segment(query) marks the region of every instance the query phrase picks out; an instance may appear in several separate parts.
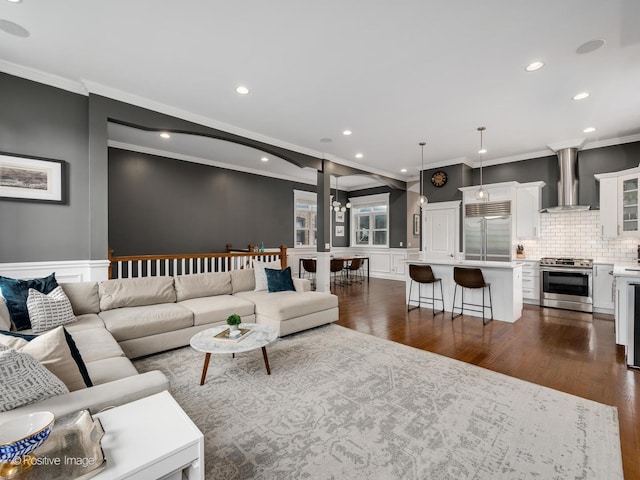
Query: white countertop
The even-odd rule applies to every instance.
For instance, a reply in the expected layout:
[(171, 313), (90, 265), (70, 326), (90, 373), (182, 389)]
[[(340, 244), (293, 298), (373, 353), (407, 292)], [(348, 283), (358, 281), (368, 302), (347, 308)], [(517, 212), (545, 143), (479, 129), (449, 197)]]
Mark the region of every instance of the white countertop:
[(614, 265), (613, 275), (617, 277), (640, 277), (640, 265), (636, 263), (622, 263)]
[(454, 260), (435, 259), (431, 260), (407, 260), (406, 263), (415, 264), (444, 265), (467, 267), (489, 268), (504, 269), (513, 269), (517, 267), (521, 267), (523, 263), (519, 261), (510, 262), (490, 261)]

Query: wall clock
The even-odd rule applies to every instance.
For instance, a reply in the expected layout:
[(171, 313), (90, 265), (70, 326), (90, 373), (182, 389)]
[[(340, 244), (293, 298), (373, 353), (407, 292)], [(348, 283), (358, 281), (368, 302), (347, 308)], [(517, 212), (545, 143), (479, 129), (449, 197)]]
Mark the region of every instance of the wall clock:
[(447, 174), (443, 171), (436, 171), (431, 178), (431, 183), (436, 187), (441, 187), (445, 185), (447, 181)]

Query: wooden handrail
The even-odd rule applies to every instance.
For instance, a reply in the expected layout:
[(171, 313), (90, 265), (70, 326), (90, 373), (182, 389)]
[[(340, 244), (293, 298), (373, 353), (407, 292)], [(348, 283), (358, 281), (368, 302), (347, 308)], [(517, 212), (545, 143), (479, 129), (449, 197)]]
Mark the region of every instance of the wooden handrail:
[[(227, 271), (239, 268), (244, 268), (250, 265), (250, 258), (261, 258), (265, 260), (275, 257), (280, 259), (282, 269), (287, 267), (287, 247), (283, 245), (277, 251), (253, 252), (255, 251), (218, 253), (182, 254), (140, 255), (117, 256), (113, 255), (114, 251), (111, 247), (108, 251), (109, 267), (109, 278), (121, 278), (121, 265), (127, 265), (127, 276), (159, 276), (164, 268), (165, 273), (172, 270), (174, 275), (185, 274), (185, 269), (190, 273), (196, 273), (214, 271)], [(246, 262), (232, 261), (241, 258), (247, 258)], [(118, 276), (114, 270), (114, 265), (118, 265)], [(135, 266), (136, 274), (132, 275)]]

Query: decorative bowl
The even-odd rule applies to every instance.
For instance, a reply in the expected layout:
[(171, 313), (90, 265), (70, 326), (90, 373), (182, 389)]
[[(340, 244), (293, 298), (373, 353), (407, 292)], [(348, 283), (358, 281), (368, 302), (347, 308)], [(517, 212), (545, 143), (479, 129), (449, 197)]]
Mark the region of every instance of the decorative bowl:
[(0, 464), (5, 463), (11, 463), (28, 455), (40, 446), (47, 439), (51, 432), (55, 419), (53, 413), (49, 412), (36, 412), (18, 417), (8, 421), (0, 425)]

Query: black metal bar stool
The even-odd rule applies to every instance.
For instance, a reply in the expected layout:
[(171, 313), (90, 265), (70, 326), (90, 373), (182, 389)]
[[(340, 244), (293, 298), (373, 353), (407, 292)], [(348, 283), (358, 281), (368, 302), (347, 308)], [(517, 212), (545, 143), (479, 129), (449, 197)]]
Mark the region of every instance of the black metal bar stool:
[[(409, 264), (409, 275), (411, 279), (409, 295), (407, 307), (407, 311), (421, 307), (421, 302), (424, 300), (426, 304), (432, 305), (434, 315), (444, 313), (444, 302), (442, 284), (441, 279), (434, 276), (431, 266), (427, 265), (423, 265)], [(418, 305), (411, 307), (411, 294), (413, 283), (414, 281), (418, 283)], [(423, 297), (421, 293), (421, 284), (432, 284), (432, 297)], [(439, 299), (435, 297), (435, 284), (439, 282), (441, 295)], [(442, 310), (435, 312), (435, 302), (440, 301), (442, 305)]]
[[(490, 283), (486, 283), (480, 268), (470, 268), (454, 267), (454, 280), (455, 284), (454, 291), (454, 295), (452, 307), (452, 320), (457, 316), (463, 315), (465, 305), (475, 307), (481, 307), (482, 309), (467, 308), (468, 310), (482, 313), (483, 325), (493, 320), (493, 313), (492, 304)], [(482, 305), (464, 302), (464, 291), (466, 288), (471, 289), (482, 289)], [(455, 302), (457, 287), (462, 286), (460, 313), (454, 316), (455, 308)], [(488, 307), (485, 304), (485, 287), (489, 291), (489, 303)], [(485, 317), (486, 308), (490, 309), (491, 316), (488, 322)]]

